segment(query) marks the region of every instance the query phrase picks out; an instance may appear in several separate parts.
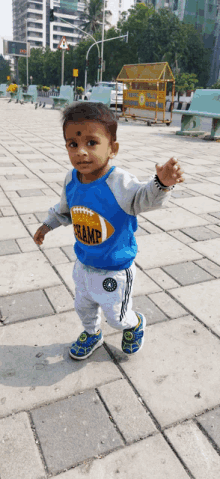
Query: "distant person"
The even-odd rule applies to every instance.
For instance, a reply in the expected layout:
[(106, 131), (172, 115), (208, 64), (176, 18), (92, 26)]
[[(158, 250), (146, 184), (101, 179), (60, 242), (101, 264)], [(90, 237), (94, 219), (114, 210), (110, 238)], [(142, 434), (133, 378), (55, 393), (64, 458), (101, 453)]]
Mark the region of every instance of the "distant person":
[(170, 198), (170, 191), (175, 184), (183, 181), (181, 168), (173, 157), (163, 166), (156, 165), (156, 175), (148, 182), (140, 182), (137, 178), (121, 168), (110, 166), (109, 162), (118, 153), (119, 145), (116, 140), (117, 122), (114, 113), (102, 103), (80, 103), (71, 104), (63, 113), (63, 130), (66, 146), (73, 169), (68, 172), (65, 179), (60, 202), (50, 209), (47, 218), (34, 235), (35, 244), (42, 245), (45, 235), (50, 231), (60, 226), (73, 224), (76, 242), (74, 248), (77, 258), (73, 272), (76, 289), (75, 308), (81, 320), (84, 330), (70, 348), (69, 354), (73, 359), (82, 360), (91, 355), (93, 351), (103, 344), (103, 336), (100, 327), (101, 321), (100, 310), (102, 309), (109, 325), (117, 330), (122, 330), (122, 351), (127, 354), (137, 353), (143, 345), (146, 320), (144, 315), (133, 311), (131, 297), (136, 268), (134, 262), (138, 250), (134, 234), (137, 229), (137, 221), (136, 216), (140, 213), (159, 208)]

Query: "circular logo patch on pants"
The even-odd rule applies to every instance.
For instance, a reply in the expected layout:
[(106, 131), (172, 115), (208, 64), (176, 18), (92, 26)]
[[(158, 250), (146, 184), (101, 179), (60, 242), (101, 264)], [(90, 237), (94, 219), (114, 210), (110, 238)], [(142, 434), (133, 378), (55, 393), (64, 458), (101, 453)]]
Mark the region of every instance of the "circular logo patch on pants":
[(103, 286), (104, 290), (108, 291), (106, 292), (111, 292), (115, 291), (117, 287), (117, 283), (115, 279), (111, 278), (106, 278), (103, 282)]

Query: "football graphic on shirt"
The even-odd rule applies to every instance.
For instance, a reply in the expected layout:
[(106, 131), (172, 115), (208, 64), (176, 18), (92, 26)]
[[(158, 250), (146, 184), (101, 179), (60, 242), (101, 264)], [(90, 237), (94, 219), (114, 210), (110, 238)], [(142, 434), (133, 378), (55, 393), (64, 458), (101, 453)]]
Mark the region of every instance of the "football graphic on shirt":
[(71, 209), (71, 214), (74, 231), (76, 238), (81, 242), (86, 245), (97, 245), (102, 243), (112, 236), (115, 230), (113, 226), (104, 218), (100, 215), (94, 211), (86, 207), (82, 206), (73, 206)]

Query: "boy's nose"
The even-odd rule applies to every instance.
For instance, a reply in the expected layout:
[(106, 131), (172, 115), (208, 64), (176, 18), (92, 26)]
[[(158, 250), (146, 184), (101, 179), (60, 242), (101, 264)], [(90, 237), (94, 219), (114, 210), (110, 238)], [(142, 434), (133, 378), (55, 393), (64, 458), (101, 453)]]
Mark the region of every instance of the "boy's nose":
[(88, 156), (88, 153), (86, 148), (84, 147), (82, 147), (78, 149), (78, 156), (85, 156), (83, 157)]

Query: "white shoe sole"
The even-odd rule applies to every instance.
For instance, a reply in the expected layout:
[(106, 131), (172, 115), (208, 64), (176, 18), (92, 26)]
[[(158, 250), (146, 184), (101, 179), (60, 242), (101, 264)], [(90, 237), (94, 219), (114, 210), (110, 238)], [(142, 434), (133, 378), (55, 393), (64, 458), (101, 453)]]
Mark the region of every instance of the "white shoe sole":
[(102, 346), (102, 345), (104, 341), (103, 336), (99, 341), (87, 355), (79, 357), (80, 356), (76, 356), (70, 352), (72, 351), (70, 350), (69, 349), (69, 354), (71, 358), (78, 360), (83, 360), (89, 357), (95, 350), (101, 346)]

